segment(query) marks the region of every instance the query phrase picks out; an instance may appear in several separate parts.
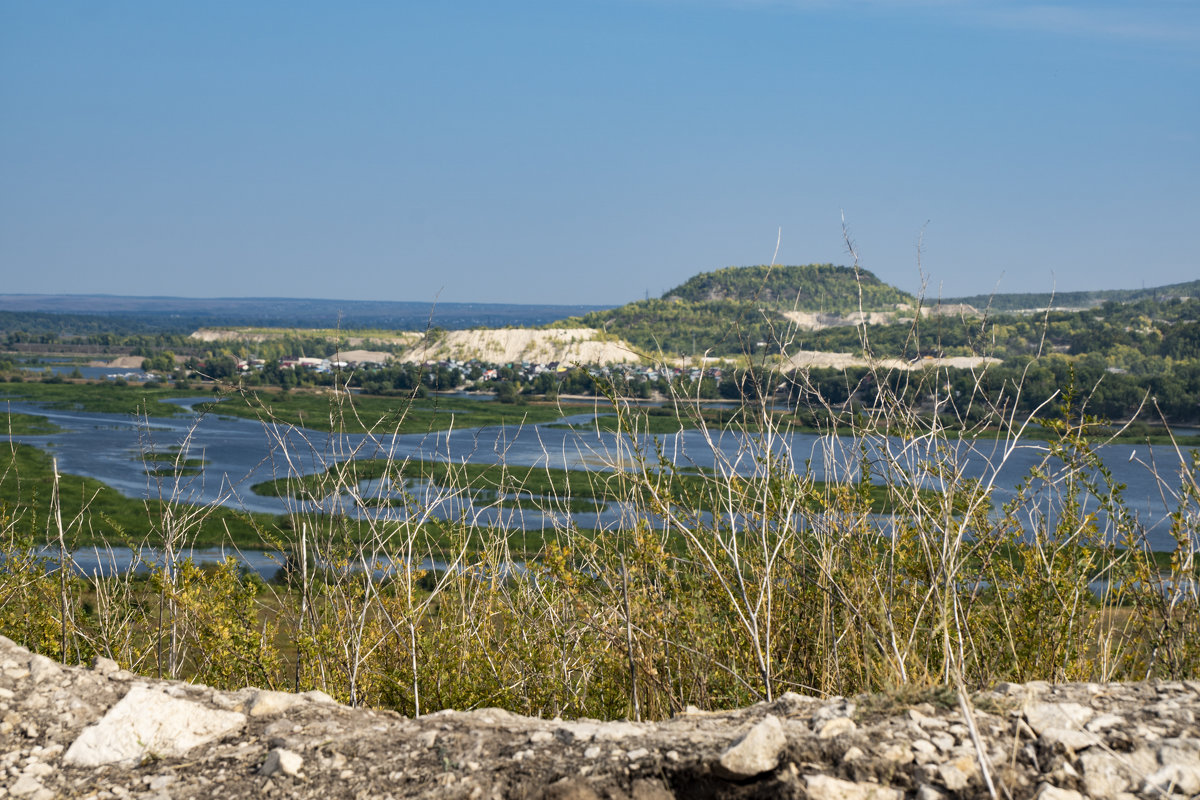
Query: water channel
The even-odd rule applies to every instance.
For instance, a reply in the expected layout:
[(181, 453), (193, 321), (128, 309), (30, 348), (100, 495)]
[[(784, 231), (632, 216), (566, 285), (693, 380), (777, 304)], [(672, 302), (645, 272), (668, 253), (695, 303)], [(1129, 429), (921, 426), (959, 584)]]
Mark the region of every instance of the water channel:
[[(60, 472), (93, 477), (133, 498), (168, 496), (195, 504), (219, 503), (254, 512), (283, 513), (296, 509), (296, 501), (257, 495), (251, 486), (277, 477), (318, 472), (348, 457), (390, 457), (574, 469), (600, 469), (629, 456), (629, 442), (607, 433), (567, 428), (561, 421), (518, 427), (470, 427), (470, 413), (460, 414), (452, 431), (374, 437), (265, 426), (262, 422), (210, 413), (198, 417), (191, 408), (211, 397), (171, 400), (182, 408), (179, 416), (139, 420), (130, 416), (46, 408), (34, 403), (4, 402), (5, 410), (43, 416), (63, 430), (51, 435), (18, 435), (10, 438), (39, 447), (56, 458)], [(1123, 499), (1147, 531), (1148, 542), (1157, 550), (1173, 550), (1168, 514), (1176, 509), (1170, 492), (1178, 491), (1180, 458), (1172, 447), (1111, 443), (1099, 451), (1115, 480), (1126, 485)], [(994, 482), (994, 506), (1011, 498), (1021, 480), (1046, 459), (1046, 443), (1028, 438), (1010, 447), (992, 439), (960, 446), (958, 457), (966, 477)], [(690, 430), (655, 437), (665, 458), (682, 467), (721, 467), (744, 474), (754, 470), (754, 458), (764, 453), (764, 442), (729, 431), (705, 432)], [(789, 460), (795, 470), (810, 470), (817, 480), (856, 475), (859, 457), (856, 443), (840, 437), (790, 434), (766, 444), (772, 452)], [(534, 529), (564, 521), (556, 512), (489, 506), (477, 510), (459, 493), (436, 512), (444, 518), (461, 518), (465, 512), (475, 523)], [(147, 452), (165, 452), (184, 446), (188, 457), (204, 459), (202, 474), (167, 478), (150, 475), (141, 456)], [(890, 439), (875, 446), (889, 449), (892, 459), (921, 474), (917, 466), (937, 444)], [(618, 520), (623, 509), (611, 507), (589, 512), (571, 514), (579, 528), (600, 527)], [(565, 420), (591, 420), (591, 414)]]

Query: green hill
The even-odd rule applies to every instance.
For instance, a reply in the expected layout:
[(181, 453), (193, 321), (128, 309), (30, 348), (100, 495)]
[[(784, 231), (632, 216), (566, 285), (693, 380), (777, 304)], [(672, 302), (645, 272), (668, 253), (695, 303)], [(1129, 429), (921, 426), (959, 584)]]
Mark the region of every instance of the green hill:
[(812, 264), (799, 266), (766, 266), (730, 267), (700, 274), (664, 294), (664, 299), (694, 302), (751, 302), (763, 306), (786, 310), (844, 312), (859, 310), (860, 298), (863, 310), (890, 310), (900, 303), (913, 305), (916, 301), (913, 296), (884, 283), (869, 271), (828, 264)]
[[(861, 333), (852, 326), (813, 329), (788, 320), (788, 311), (816, 314), (854, 320), (853, 312), (895, 312), (901, 304), (916, 308), (917, 298), (883, 282), (868, 271), (827, 264), (730, 267), (696, 275), (658, 298), (644, 300), (571, 318), (555, 325), (594, 327), (622, 339), (646, 352), (685, 356), (748, 356), (801, 348), (839, 352), (858, 352)], [(940, 304), (954, 313), (935, 314), (914, 324), (912, 312), (874, 315), (871, 320), (870, 344), (875, 355), (910, 359), (926, 355), (1022, 355), (1029, 343), (1052, 342), (1055, 352), (1082, 355), (1128, 337), (1127, 331), (1157, 329), (1154, 319), (1163, 322), (1159, 336), (1166, 356), (1176, 357), (1178, 349), (1172, 342), (1193, 329), (1175, 325), (1176, 317), (1189, 322), (1193, 306), (1180, 298), (1200, 298), (1200, 280), (1152, 288), (1055, 293), (1015, 293), (959, 298), (924, 299), (923, 306)], [(1098, 310), (1056, 314), (1048, 331), (1027, 330), (1014, 338), (998, 334), (1027, 323), (1016, 311), (1049, 306)], [(1101, 304), (1117, 302), (1122, 310), (1109, 315), (1114, 322), (1100, 331), (1092, 329)], [(991, 311), (986, 333), (974, 313), (960, 320), (955, 305), (964, 304)], [(1124, 342), (1135, 351), (1147, 352), (1138, 342)], [(1128, 364), (1112, 362), (1115, 369), (1129, 369)]]
[(681, 354), (741, 355), (777, 349), (790, 325), (782, 313), (793, 310), (835, 313), (858, 311), (861, 302), (862, 310), (894, 310), (897, 304), (916, 305), (915, 297), (886, 284), (868, 271), (827, 264), (796, 266), (766, 266), (730, 267), (697, 275), (657, 299), (644, 300), (566, 320), (555, 325), (594, 327), (619, 337), (648, 352)]

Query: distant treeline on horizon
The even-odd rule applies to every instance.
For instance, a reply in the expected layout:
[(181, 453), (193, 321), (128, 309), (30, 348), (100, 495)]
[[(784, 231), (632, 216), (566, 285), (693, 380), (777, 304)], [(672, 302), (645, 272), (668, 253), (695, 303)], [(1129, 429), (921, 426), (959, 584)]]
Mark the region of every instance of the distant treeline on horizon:
[(603, 309), (609, 306), (576, 305), (376, 301), (360, 301), (282, 298), (191, 298), (90, 295), (28, 295), (0, 294), (0, 330), (61, 328), (65, 317), (71, 317), (70, 332), (77, 334), (111, 331), (116, 324), (128, 332), (186, 332), (202, 327), (227, 326), (413, 330), (430, 328), (463, 329), (477, 327), (542, 326), (560, 319)]
[[(991, 295), (978, 295), (940, 299), (944, 304), (968, 304), (980, 310), (1007, 311), (1054, 308), (1091, 308), (1110, 301), (1123, 303), (1149, 299), (1161, 301), (1179, 297), (1200, 297), (1200, 280), (1131, 290), (1121, 289), (1042, 293), (998, 293)], [(926, 304), (935, 298), (925, 297)]]

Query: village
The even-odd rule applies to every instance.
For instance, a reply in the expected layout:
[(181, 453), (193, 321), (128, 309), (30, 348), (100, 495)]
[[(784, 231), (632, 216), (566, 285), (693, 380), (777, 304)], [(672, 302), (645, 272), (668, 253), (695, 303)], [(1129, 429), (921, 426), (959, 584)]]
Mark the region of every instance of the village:
[(220, 359), (189, 362), (174, 374), (184, 380), (235, 380), (243, 385), (316, 386), (332, 385), (336, 378), (352, 388), (379, 394), (414, 391), (461, 391), (484, 395), (493, 393), (498, 399), (511, 401), (521, 395), (597, 395), (599, 385), (616, 388), (623, 396), (646, 399), (671, 392), (672, 387), (706, 399), (741, 397), (730, 370), (722, 366), (694, 367), (626, 363), (584, 364), (553, 361), (543, 363), (528, 361), (501, 363), (472, 359), (467, 360), (447, 359), (417, 363), (399, 363), (373, 353), (364, 359), (361, 354), (348, 353), (333, 358), (297, 357), (270, 361), (259, 358), (237, 359), (232, 374)]

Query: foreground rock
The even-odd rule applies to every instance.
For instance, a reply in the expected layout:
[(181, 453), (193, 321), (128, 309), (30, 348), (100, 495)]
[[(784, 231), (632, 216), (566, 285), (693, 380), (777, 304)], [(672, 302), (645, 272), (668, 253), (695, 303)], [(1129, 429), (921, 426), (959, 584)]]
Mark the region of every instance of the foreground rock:
[(996, 797), (1044, 800), (1186, 798), (1200, 794), (1200, 682), (1158, 682), (1118, 685), (1004, 685), (973, 697), (971, 719), (965, 719), (955, 693), (936, 690), (902, 700), (881, 696), (823, 700), (788, 694), (773, 702), (725, 713), (688, 712), (659, 723), (542, 720), (493, 709), (432, 714), (419, 720), (338, 705), (319, 692), (296, 695), (250, 689), (229, 693), (185, 683), (142, 679), (102, 659), (91, 669), (61, 667), (0, 637), (0, 798), (133, 798), (300, 797), (626, 798), (656, 800), (674, 797), (791, 797), (818, 800), (937, 800), (959, 797)]

